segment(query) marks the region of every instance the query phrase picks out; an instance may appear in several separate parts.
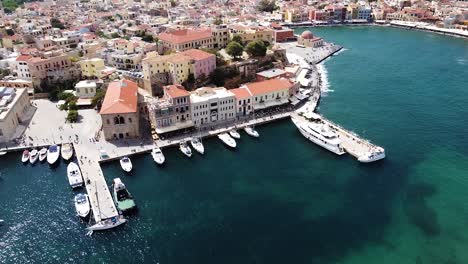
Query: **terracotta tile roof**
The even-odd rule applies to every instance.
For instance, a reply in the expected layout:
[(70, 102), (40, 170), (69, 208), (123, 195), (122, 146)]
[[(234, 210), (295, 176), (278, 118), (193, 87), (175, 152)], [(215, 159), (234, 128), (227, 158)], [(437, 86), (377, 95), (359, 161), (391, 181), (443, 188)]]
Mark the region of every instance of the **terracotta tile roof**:
[(216, 56), (212, 54), (201, 50), (195, 49), (191, 49), (183, 52), (182, 53), (191, 57), (192, 59), (197, 60), (202, 60), (207, 59), (213, 57), (215, 57)]
[(291, 82), (286, 79), (282, 78), (276, 78), (278, 79), (273, 79), (257, 82), (249, 83), (245, 84), (245, 85), (253, 96), (260, 95), (277, 91), (279, 91), (291, 88), (293, 85)]
[(17, 61), (25, 61), (25, 62), (30, 60), (32, 57), (33, 56), (27, 55), (21, 55), (17, 57), (16, 60)]
[(137, 96), (138, 87), (136, 83), (132, 81), (128, 80), (118, 80), (110, 83), (108, 86), (104, 100), (101, 109), (100, 114), (116, 114), (133, 113), (137, 112)]
[(211, 37), (211, 29), (207, 28), (209, 29), (186, 29), (178, 30), (170, 32), (165, 32), (158, 35), (158, 38), (163, 41), (175, 44), (179, 44), (209, 38)]
[(235, 94), (236, 99), (240, 100), (250, 98), (248, 97), (252, 97), (252, 95), (249, 90), (245, 87), (241, 87), (239, 88), (232, 89), (228, 90)]
[(185, 89), (182, 85), (169, 85), (164, 87), (164, 93), (168, 95), (170, 97), (174, 98), (187, 96), (191, 95)]

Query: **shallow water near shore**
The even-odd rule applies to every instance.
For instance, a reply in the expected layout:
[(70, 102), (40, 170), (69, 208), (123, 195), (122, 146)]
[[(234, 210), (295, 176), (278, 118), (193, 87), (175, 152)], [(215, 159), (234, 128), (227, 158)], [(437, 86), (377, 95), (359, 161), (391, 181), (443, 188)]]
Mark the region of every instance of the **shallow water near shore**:
[(314, 33), (347, 49), (325, 62), (331, 92), (321, 100), (319, 111), (333, 121), (386, 148), (388, 157), (384, 161), (371, 164), (361, 164), (349, 155), (338, 157), (304, 139), (289, 119), (257, 128), (261, 135), (257, 141), (242, 133), (236, 151), (229, 150), (216, 138), (204, 140), (206, 155), (187, 159), (175, 148), (164, 150), (167, 163), (162, 167), (156, 166), (148, 154), (132, 157), (134, 171), (129, 175), (122, 172), (117, 161), (102, 166), (109, 185), (112, 178), (120, 177), (135, 197), (139, 209), (126, 225), (113, 231), (86, 236), (85, 225), (80, 223), (75, 215), (72, 200), (75, 192), (68, 187), (65, 162), (52, 171), (46, 164), (22, 165), (19, 152), (0, 157), (0, 218), (6, 221), (0, 228), (0, 263), (316, 263), (468, 263), (468, 235), (465, 231), (468, 223), (468, 125), (466, 121), (468, 114), (468, 68), (458, 62), (468, 60), (468, 41), (429, 33), (378, 27), (330, 27), (311, 29)]

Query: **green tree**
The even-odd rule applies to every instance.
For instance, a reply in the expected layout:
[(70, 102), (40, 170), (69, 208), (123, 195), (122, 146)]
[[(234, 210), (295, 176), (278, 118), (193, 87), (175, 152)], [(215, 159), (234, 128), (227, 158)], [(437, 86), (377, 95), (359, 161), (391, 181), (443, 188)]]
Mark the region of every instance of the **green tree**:
[(142, 38), (142, 40), (146, 42), (150, 42), (150, 43), (154, 41), (154, 39), (152, 35), (148, 35), (144, 34)]
[(61, 21), (59, 19), (55, 18), (51, 18), (50, 21), (51, 26), (54, 28), (64, 29), (65, 27)]
[(225, 81), (224, 71), (220, 68), (218, 67), (213, 70), (210, 75), (211, 82), (215, 84), (217, 86), (223, 86)]
[(236, 42), (242, 45), (243, 45), (242, 37), (238, 35), (235, 35), (232, 39), (232, 41)]
[(171, 3), (171, 7), (173, 7), (177, 6), (177, 2), (175, 0), (171, 0), (170, 3)]
[(221, 16), (218, 16), (213, 23), (216, 25), (221, 25), (223, 23), (222, 18)]
[(73, 123), (77, 121), (78, 119), (78, 111), (76, 110), (70, 110), (67, 115), (66, 120), (71, 123)]
[(227, 45), (226, 50), (227, 54), (235, 58), (242, 56), (243, 50), (243, 49), (242, 45), (237, 42), (233, 41)]
[(120, 35), (118, 33), (114, 32), (111, 34), (111, 38), (120, 38)]
[(265, 56), (267, 48), (262, 40), (256, 40), (258, 41), (253, 41), (247, 44), (245, 48), (245, 50), (250, 56), (257, 57)]
[(102, 89), (97, 89), (97, 90), (91, 102), (93, 106), (100, 108), (101, 105), (106, 93), (106, 90)]
[(276, 4), (275, 0), (260, 0), (260, 1), (257, 6), (257, 10), (264, 12), (268, 12), (272, 13), (274, 11), (278, 9), (278, 5), (277, 7)]

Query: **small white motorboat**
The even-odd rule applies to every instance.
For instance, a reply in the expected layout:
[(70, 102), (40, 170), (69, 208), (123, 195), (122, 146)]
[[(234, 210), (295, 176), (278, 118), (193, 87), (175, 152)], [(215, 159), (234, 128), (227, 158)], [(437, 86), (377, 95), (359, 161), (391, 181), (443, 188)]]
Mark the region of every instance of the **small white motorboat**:
[(39, 161), (42, 162), (46, 159), (47, 155), (47, 148), (43, 147), (45, 148), (42, 148), (39, 152)]
[(68, 143), (66, 143), (62, 145), (61, 151), (61, 155), (63, 159), (67, 161), (71, 159), (73, 155), (73, 149), (72, 144)]
[(192, 156), (192, 152), (190, 147), (188, 146), (186, 142), (181, 142), (179, 146), (179, 148), (183, 154), (190, 158)]
[(23, 163), (28, 162), (29, 160), (29, 158), (30, 154), (28, 150), (24, 150), (22, 154), (22, 158), (21, 159)]
[(198, 153), (203, 154), (204, 154), (204, 147), (202, 143), (199, 138), (195, 137), (191, 139), (190, 142), (192, 146)]
[(98, 231), (105, 230), (109, 229), (114, 228), (123, 224), (127, 222), (127, 221), (123, 216), (119, 215), (105, 220), (101, 220), (101, 221), (87, 228), (87, 230), (92, 231)]
[(77, 194), (74, 199), (76, 212), (80, 217), (85, 218), (87, 217), (90, 211), (90, 204), (89, 199), (87, 194), (85, 194), (79, 193), (81, 194)]
[(244, 128), (244, 131), (249, 135), (253, 137), (257, 138), (259, 137), (259, 133), (251, 127), (249, 126), (248, 126)]
[(57, 161), (60, 155), (60, 146), (56, 145), (51, 145), (48, 150), (47, 153), (47, 162), (52, 165), (53, 164)]
[(7, 151), (0, 151), (0, 156), (6, 155), (7, 153)]
[(158, 165), (162, 165), (165, 161), (165, 157), (162, 152), (160, 148), (159, 147), (155, 147), (154, 149), (153, 147), (151, 154), (153, 158), (153, 159)]
[(228, 146), (232, 148), (236, 148), (236, 143), (235, 139), (234, 139), (227, 133), (222, 133), (218, 135), (218, 138), (224, 143)]
[(67, 174), (70, 186), (73, 188), (81, 187), (83, 184), (83, 180), (81, 172), (77, 164), (73, 162), (70, 162), (67, 167)]
[(233, 129), (229, 131), (229, 135), (233, 138), (236, 139), (240, 139), (240, 134), (234, 129)]
[(132, 164), (131, 160), (127, 157), (124, 157), (120, 159), (120, 164), (122, 169), (126, 172), (130, 172), (132, 169)]
[(31, 164), (33, 164), (37, 161), (39, 157), (39, 153), (38, 153), (37, 149), (33, 149), (30, 153), (29, 160)]

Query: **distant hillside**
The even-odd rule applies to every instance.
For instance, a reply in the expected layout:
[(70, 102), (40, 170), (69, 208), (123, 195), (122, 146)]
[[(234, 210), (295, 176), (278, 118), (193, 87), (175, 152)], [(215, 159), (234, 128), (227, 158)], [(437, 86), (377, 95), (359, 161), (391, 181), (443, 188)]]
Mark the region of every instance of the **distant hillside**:
[(21, 5), (25, 2), (34, 2), (30, 0), (0, 0), (2, 1), (5, 12), (8, 13), (14, 11), (17, 7)]

